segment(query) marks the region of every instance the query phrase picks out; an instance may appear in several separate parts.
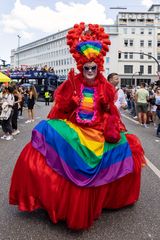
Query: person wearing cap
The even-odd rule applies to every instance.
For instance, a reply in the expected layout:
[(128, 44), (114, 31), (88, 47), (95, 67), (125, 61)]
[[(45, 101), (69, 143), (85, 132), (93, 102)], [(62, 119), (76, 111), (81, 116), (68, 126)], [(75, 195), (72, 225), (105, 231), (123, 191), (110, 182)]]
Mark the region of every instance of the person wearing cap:
[(127, 132), (120, 123), (120, 116), (117, 108), (114, 103), (115, 97), (115, 89), (106, 79), (102, 74), (103, 70), (104, 59), (110, 43), (109, 36), (104, 32), (104, 28), (96, 24), (85, 25), (84, 23), (76, 24), (67, 34), (67, 43), (70, 47), (70, 51), (77, 63), (77, 68), (80, 72), (76, 74), (73, 69), (69, 72), (68, 79), (57, 88), (55, 92), (55, 103), (48, 115), (48, 120), (43, 120), (33, 129), (31, 141), (26, 145), (17, 161), (12, 177), (9, 199), (10, 204), (18, 205), (19, 209), (23, 211), (32, 211), (39, 208), (46, 209), (53, 223), (57, 223), (60, 220), (65, 220), (69, 228), (76, 230), (81, 230), (88, 229), (99, 216), (104, 208), (118, 209), (135, 203), (139, 199), (141, 171), (142, 163), (145, 163), (143, 149), (137, 137)]

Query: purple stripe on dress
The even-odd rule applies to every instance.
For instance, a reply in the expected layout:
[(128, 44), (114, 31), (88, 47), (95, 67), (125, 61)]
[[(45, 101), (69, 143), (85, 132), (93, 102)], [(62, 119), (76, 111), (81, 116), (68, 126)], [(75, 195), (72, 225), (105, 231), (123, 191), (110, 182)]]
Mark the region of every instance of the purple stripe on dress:
[(56, 152), (49, 144), (45, 142), (45, 140), (44, 136), (40, 133), (38, 131), (34, 130), (32, 133), (32, 146), (43, 155), (46, 159), (47, 164), (53, 169), (61, 175), (75, 184), (81, 187), (90, 187), (103, 185), (114, 181), (128, 174), (129, 173), (133, 172), (133, 160), (131, 156), (127, 158), (120, 162), (114, 164), (107, 168), (102, 170), (97, 174), (92, 176), (92, 178), (88, 178), (81, 174), (76, 171), (66, 164), (66, 163)]

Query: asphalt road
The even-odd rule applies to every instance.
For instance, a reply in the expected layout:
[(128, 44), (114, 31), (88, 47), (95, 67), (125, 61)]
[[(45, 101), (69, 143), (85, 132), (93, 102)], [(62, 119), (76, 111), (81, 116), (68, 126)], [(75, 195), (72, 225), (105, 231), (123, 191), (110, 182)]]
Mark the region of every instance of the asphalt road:
[[(11, 175), (18, 156), (23, 147), (30, 139), (33, 126), (46, 117), (50, 107), (38, 102), (35, 110), (36, 114), (36, 120), (34, 123), (26, 124), (24, 123), (27, 118), (27, 110), (24, 111), (24, 119), (19, 119), (19, 128), (21, 132), (13, 141), (5, 141), (0, 139), (0, 240), (39, 240), (43, 239), (54, 240), (59, 239), (64, 240), (71, 239), (82, 240), (80, 239), (90, 240), (88, 239), (96, 240), (100, 239), (111, 240), (160, 240), (160, 179), (150, 167), (145, 167), (142, 173), (141, 194), (138, 202), (134, 206), (125, 208), (120, 210), (112, 211), (104, 210), (101, 216), (93, 225), (89, 230), (81, 232), (74, 232), (68, 229), (63, 221), (55, 225), (51, 222), (47, 214), (44, 210), (40, 210), (30, 213), (25, 213), (19, 212), (16, 206), (10, 206), (8, 203), (8, 194)], [(155, 137), (155, 131), (152, 125), (149, 129), (145, 129), (128, 119), (124, 118), (123, 119), (129, 131), (134, 133), (139, 136), (144, 147), (147, 158), (153, 163), (156, 168), (160, 170), (160, 139)], [(2, 131), (0, 128), (0, 136), (2, 135)]]

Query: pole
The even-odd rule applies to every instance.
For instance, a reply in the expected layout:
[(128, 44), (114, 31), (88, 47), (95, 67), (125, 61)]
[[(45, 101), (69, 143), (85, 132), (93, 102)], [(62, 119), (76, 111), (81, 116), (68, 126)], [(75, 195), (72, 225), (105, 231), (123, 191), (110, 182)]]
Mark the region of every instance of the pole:
[(136, 72), (132, 74), (132, 86), (133, 84), (133, 78), (135, 75), (135, 86), (137, 86), (137, 81), (136, 74), (138, 73), (140, 76), (140, 72)]
[(21, 36), (19, 35), (17, 35), (18, 39), (18, 50), (17, 48), (18, 52), (18, 69), (19, 67), (19, 53), (20, 41)]

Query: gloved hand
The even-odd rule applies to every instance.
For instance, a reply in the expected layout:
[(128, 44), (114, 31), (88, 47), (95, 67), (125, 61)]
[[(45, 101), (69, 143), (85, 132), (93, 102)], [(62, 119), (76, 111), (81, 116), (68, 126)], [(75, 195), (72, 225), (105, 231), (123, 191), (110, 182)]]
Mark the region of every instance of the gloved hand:
[(120, 139), (121, 138), (119, 126), (118, 122), (118, 118), (117, 121), (114, 116), (109, 116), (107, 120), (104, 121), (104, 133), (105, 141), (108, 142), (113, 143), (117, 143)]
[(76, 106), (79, 106), (80, 104), (80, 97), (77, 95), (73, 95), (71, 99), (72, 104)]
[(108, 103), (108, 99), (105, 99), (104, 94), (100, 94), (100, 97), (99, 98), (100, 104), (104, 112), (108, 112), (110, 108), (110, 105)]

